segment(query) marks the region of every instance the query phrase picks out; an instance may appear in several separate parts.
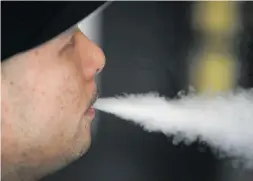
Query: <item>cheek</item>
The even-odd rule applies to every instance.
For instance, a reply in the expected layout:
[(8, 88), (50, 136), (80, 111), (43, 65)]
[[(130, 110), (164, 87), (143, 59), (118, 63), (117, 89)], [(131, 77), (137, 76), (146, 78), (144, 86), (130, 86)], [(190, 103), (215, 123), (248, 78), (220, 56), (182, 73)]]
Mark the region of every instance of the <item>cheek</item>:
[[(59, 84), (59, 90), (52, 94), (48, 92), (46, 92), (43, 99), (38, 98), (37, 105), (40, 104), (41, 110), (37, 110), (37, 116), (40, 115), (38, 120), (35, 121), (33, 127), (31, 131), (37, 143), (38, 148), (42, 146), (45, 151), (44, 154), (44, 158), (50, 158), (59, 155), (67, 158), (71, 151), (73, 155), (78, 154), (83, 147), (88, 147), (90, 140), (90, 131), (89, 124), (84, 125), (86, 121), (81, 119), (83, 114), (84, 108), (86, 105), (87, 100), (86, 96), (81, 94), (83, 93), (78, 90), (82, 87), (78, 87), (78, 82), (74, 82), (78, 79), (69, 79), (69, 82), (63, 84)], [(70, 86), (73, 89), (69, 89)]]
[(61, 66), (57, 65), (56, 64), (55, 69), (51, 69), (47, 72), (47, 76), (42, 78), (44, 79), (39, 81), (41, 83), (37, 86), (42, 89), (41, 93), (47, 96), (47, 100), (51, 102), (54, 106), (59, 108), (60, 110), (69, 111), (73, 110), (73, 114), (76, 110), (77, 112), (81, 109), (84, 109), (84, 107), (87, 101), (85, 80), (84, 79), (80, 71), (77, 67), (72, 64), (68, 63), (70, 64), (63, 65)]
[(35, 127), (39, 129), (38, 134), (44, 134), (44, 137), (42, 138), (48, 141), (53, 138), (56, 138), (55, 142), (70, 139), (74, 135), (78, 128), (79, 122), (84, 112), (88, 105), (88, 98), (86, 92), (85, 80), (83, 79), (82, 75), (78, 69), (74, 65), (70, 64), (61, 65), (57, 64), (58, 65), (51, 65), (49, 69), (48, 67), (41, 71), (37, 71), (34, 76), (36, 79), (32, 81), (30, 88), (31, 91), (30, 98), (32, 109), (33, 120)]
[[(48, 118), (47, 124), (50, 125), (58, 127), (58, 129), (63, 128), (61, 129), (65, 130), (65, 134), (68, 134), (68, 131), (71, 131), (77, 127), (82, 116), (87, 106), (88, 100), (88, 99), (85, 93), (85, 87), (84, 82), (81, 82), (79, 77), (69, 75), (64, 80), (64, 75), (62, 80), (63, 80), (62, 84), (58, 84), (52, 92), (48, 92), (48, 99), (47, 97), (48, 102), (43, 102), (48, 105), (46, 106), (48, 110), (44, 113), (48, 113), (50, 114), (46, 117)], [(53, 92), (56, 88), (56, 90), (53, 94)], [(57, 81), (57, 79), (54, 80)]]

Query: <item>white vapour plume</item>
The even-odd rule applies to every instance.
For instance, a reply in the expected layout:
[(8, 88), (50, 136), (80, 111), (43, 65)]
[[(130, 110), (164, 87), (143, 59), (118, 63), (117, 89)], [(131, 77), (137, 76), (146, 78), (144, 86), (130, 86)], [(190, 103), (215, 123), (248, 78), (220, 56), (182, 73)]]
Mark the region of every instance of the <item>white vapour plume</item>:
[(98, 99), (94, 106), (96, 109), (113, 114), (123, 119), (132, 121), (144, 127), (145, 130), (150, 131), (157, 131), (162, 132), (167, 135), (174, 135), (175, 140), (191, 142), (198, 140), (204, 141), (213, 147), (224, 153), (228, 156), (238, 158), (242, 160), (253, 168), (253, 89), (249, 90), (242, 90), (225, 94), (220, 94), (215, 96), (207, 95), (196, 95), (192, 93), (183, 97), (182, 95), (180, 99), (174, 99), (170, 100), (160, 96), (156, 93), (142, 94), (133, 94), (109, 98), (102, 98)]

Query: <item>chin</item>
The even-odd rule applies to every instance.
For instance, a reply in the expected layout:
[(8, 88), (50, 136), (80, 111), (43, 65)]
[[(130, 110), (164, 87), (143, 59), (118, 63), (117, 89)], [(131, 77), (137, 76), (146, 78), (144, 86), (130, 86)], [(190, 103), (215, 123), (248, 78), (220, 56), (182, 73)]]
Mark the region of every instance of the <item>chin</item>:
[(73, 141), (73, 146), (77, 153), (76, 157), (80, 157), (87, 152), (91, 144), (91, 126), (92, 120), (95, 118), (89, 117), (84, 117), (77, 132)]

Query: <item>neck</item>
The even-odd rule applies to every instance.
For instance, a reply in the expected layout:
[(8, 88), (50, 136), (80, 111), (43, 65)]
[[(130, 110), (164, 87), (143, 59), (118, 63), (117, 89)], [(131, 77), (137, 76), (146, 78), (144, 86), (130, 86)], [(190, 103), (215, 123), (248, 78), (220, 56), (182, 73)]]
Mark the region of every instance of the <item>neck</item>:
[(2, 181), (35, 181), (39, 179), (34, 173), (35, 169), (32, 169), (27, 167), (23, 167), (19, 165), (15, 164), (16, 165), (5, 163), (4, 162), (4, 167), (2, 169)]

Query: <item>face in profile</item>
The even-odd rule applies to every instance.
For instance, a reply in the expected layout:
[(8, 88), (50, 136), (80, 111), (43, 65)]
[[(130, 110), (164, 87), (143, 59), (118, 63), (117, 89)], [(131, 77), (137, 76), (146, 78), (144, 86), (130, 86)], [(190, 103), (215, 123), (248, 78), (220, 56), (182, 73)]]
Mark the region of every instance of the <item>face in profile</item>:
[[(90, 145), (91, 139), (91, 123), (95, 115), (94, 111), (91, 107), (95, 100), (97, 95), (97, 91), (95, 79), (96, 75), (103, 69), (105, 62), (103, 51), (79, 31), (71, 31), (60, 35), (54, 39), (40, 46), (21, 54), (15, 56), (6, 61), (2, 65), (2, 162), (4, 166), (2, 173), (3, 178), (12, 175), (18, 174), (31, 175), (33, 172), (33, 177), (38, 178), (58, 169), (78, 158), (86, 152)], [(27, 176), (27, 180), (31, 179)]]

